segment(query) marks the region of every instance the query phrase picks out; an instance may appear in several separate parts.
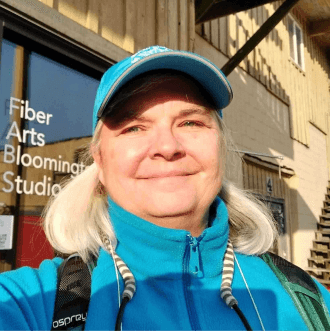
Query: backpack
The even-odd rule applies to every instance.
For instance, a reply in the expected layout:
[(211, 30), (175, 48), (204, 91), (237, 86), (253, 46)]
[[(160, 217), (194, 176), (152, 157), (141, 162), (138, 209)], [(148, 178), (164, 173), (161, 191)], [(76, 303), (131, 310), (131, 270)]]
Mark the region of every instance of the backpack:
[[(58, 269), (58, 286), (56, 296), (52, 327), (52, 330), (84, 330), (91, 292), (91, 277), (93, 269), (96, 265), (96, 259), (93, 260), (86, 264), (77, 253), (64, 260)], [(264, 253), (260, 257), (272, 270), (292, 299), (297, 309), (309, 330), (321, 331), (322, 330), (330, 330), (330, 318), (329, 313), (322, 296), (317, 286), (310, 275), (300, 268), (280, 257), (271, 253)]]
[(73, 254), (62, 262), (58, 269), (57, 276), (57, 290), (52, 325), (52, 330), (84, 330), (91, 293), (91, 278), (92, 272), (96, 264), (96, 259), (92, 260), (87, 265), (78, 254)]
[(280, 257), (271, 253), (267, 253), (260, 256), (263, 260), (270, 267), (292, 299), (297, 309), (309, 330), (321, 331), (322, 330), (330, 330), (330, 318), (329, 313), (322, 296), (317, 286), (310, 275), (300, 268)]

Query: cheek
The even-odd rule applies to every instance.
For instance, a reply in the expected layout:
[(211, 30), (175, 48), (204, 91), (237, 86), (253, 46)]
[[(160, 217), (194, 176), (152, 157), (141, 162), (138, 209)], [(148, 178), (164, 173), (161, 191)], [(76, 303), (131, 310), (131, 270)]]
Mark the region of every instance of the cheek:
[(223, 169), (223, 164), (224, 164), (222, 155), (221, 150), (219, 147), (219, 145), (215, 145), (212, 154), (210, 155), (209, 162), (209, 166), (215, 177), (222, 177)]
[(218, 171), (222, 166), (222, 149), (220, 136), (218, 132), (214, 131), (205, 136), (200, 139), (193, 140), (191, 145), (195, 150), (197, 155), (199, 155), (200, 161), (210, 170)]
[(111, 149), (109, 148), (104, 149), (103, 158), (103, 170), (107, 173), (107, 177), (115, 180), (124, 177), (133, 177), (145, 155), (145, 151), (142, 147), (138, 148), (135, 144), (124, 142), (126, 143), (114, 143)]
[(208, 169), (209, 179), (210, 180), (214, 183), (214, 185), (220, 189), (219, 185), (221, 185), (222, 180), (224, 173), (224, 167), (225, 163), (223, 149), (219, 141), (215, 141), (212, 145), (210, 143), (207, 148), (208, 152), (208, 159), (206, 160)]
[(219, 138), (217, 141), (215, 148), (215, 158), (216, 166), (220, 174), (221, 179), (222, 178), (224, 173), (226, 152), (226, 147), (225, 147), (223, 139), (219, 137)]

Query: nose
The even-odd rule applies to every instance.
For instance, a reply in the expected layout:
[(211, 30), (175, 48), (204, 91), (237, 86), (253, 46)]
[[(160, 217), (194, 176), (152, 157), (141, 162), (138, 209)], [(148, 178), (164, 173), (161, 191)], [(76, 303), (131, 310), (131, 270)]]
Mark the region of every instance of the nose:
[(153, 138), (152, 146), (150, 150), (150, 156), (152, 159), (163, 158), (169, 161), (173, 161), (181, 158), (185, 155), (185, 151), (182, 145), (170, 128), (159, 128), (155, 134)]

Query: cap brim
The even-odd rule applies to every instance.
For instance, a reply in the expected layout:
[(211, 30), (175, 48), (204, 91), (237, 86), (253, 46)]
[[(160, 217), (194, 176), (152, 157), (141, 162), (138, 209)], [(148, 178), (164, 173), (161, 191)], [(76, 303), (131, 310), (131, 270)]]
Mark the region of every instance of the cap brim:
[(106, 106), (116, 92), (124, 85), (131, 80), (139, 75), (153, 70), (162, 69), (170, 69), (179, 71), (187, 74), (198, 81), (212, 97), (216, 105), (218, 111), (229, 105), (233, 97), (233, 95), (231, 87), (225, 76), (218, 67), (206, 59), (194, 53), (171, 51), (173, 52), (166, 52), (153, 54), (132, 64), (125, 70), (122, 73), (112, 85), (101, 105), (97, 113), (97, 117), (100, 118), (103, 116)]

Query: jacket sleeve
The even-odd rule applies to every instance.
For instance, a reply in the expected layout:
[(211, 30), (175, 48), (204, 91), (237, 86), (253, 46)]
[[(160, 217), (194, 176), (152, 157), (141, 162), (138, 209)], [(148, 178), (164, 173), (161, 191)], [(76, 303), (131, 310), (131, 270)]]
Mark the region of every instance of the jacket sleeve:
[(0, 330), (50, 330), (52, 321), (56, 291), (57, 281), (57, 269), (63, 259), (58, 258), (54, 258), (56, 259), (43, 261), (38, 269), (33, 269), (29, 267), (23, 267), (16, 270), (3, 273), (0, 276)]

